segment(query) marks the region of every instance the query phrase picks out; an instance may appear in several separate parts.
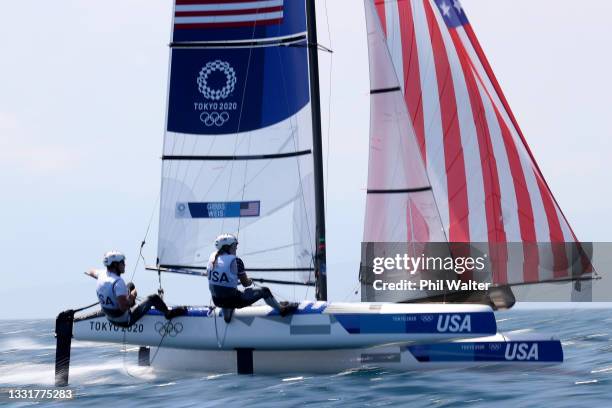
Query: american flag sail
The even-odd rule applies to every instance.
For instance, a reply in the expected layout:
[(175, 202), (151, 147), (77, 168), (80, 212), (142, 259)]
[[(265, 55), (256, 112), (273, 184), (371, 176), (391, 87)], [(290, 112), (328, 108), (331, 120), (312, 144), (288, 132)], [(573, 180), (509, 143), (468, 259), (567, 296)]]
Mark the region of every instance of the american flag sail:
[[(404, 132), (404, 143), (416, 146), (408, 155), (410, 161), (418, 161), (425, 169), (426, 177), (421, 180), (423, 191), (431, 190), (433, 203), (416, 205), (414, 195), (395, 199), (395, 214), (404, 219), (408, 230), (417, 225), (422, 225), (414, 241), (436, 241), (439, 237), (423, 235), (435, 222), (431, 205), (435, 204), (444, 237), (448, 242), (480, 242), (488, 244), (492, 256), (493, 279), (496, 284), (536, 282), (567, 278), (571, 274), (572, 252), (565, 243), (577, 243), (576, 238), (547, 184), (535, 160), (467, 18), (459, 0), (365, 0), (368, 25), (371, 70), (376, 64), (379, 77), (394, 76), (408, 117), (409, 130)], [(377, 209), (371, 203), (378, 198), (368, 197), (369, 209), (366, 218), (366, 237), (385, 238), (373, 233)], [(369, 190), (376, 183), (388, 160), (370, 162)], [(379, 148), (381, 138), (391, 139), (379, 123), (372, 125), (371, 148)], [(379, 62), (373, 61), (373, 55), (385, 54), (392, 65), (392, 73), (384, 74)], [(372, 88), (380, 88), (381, 79), (371, 79)], [(416, 182), (408, 183), (409, 190), (418, 187)], [(546, 248), (540, 243), (551, 243)], [(390, 235), (389, 241), (398, 239)], [(371, 40), (378, 35), (381, 40)]]

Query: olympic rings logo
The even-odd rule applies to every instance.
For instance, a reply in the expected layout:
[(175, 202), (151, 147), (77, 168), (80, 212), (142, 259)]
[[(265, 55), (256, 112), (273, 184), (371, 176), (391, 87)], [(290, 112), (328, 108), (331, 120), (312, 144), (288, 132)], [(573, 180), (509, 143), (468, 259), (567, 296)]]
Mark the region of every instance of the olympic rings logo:
[(210, 113), (206, 112), (202, 112), (200, 115), (200, 120), (208, 127), (215, 126), (220, 127), (224, 125), (229, 119), (229, 112), (214, 112)]
[(499, 351), (501, 349), (501, 345), (498, 343), (490, 343), (489, 345), (489, 349), (492, 351)]
[(434, 316), (432, 315), (422, 315), (421, 317), (420, 315), (421, 321), (426, 322), (432, 322), (434, 318)]
[[(227, 98), (234, 90), (237, 81), (236, 74), (234, 70), (229, 63), (220, 60), (216, 60), (207, 63), (200, 71), (197, 80), (198, 88), (205, 98), (213, 100), (219, 100)], [(208, 79), (211, 74), (217, 71), (219, 71), (224, 74), (226, 78), (225, 85), (219, 89), (214, 89), (208, 86)]]
[(161, 337), (167, 335), (171, 337), (176, 337), (179, 333), (183, 331), (183, 324), (179, 322), (174, 324), (169, 321), (164, 323), (158, 321), (155, 325), (155, 329)]

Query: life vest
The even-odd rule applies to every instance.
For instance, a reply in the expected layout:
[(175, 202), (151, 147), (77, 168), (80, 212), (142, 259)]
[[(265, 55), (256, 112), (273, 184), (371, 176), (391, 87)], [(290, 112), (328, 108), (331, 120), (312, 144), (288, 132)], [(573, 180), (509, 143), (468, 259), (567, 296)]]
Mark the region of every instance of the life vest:
[(219, 286), (233, 288), (237, 288), (238, 284), (237, 268), (236, 266), (233, 271), (231, 265), (236, 261), (236, 256), (229, 254), (222, 254), (217, 257), (217, 261), (215, 263), (214, 261), (216, 253), (213, 253), (211, 256), (207, 266), (209, 285), (214, 286)]
[(117, 296), (126, 296), (128, 295), (126, 286), (123, 280), (117, 275), (111, 272), (105, 271), (100, 271), (98, 277), (96, 292), (103, 311), (109, 318), (118, 318), (123, 316), (128, 312), (120, 310)]

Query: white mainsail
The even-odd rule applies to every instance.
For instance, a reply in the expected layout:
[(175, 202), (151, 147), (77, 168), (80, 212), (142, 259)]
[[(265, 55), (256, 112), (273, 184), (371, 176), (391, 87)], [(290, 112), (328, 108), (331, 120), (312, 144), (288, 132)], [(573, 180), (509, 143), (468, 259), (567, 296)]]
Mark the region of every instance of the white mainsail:
[(279, 270), (291, 274), (291, 279), (306, 283), (314, 280), (312, 260), (315, 252), (315, 224), (313, 182), (312, 126), (306, 41), (305, 0), (280, 1), (274, 8), (275, 19), (263, 18), (266, 9), (242, 16), (238, 2), (226, 5), (235, 8), (232, 19), (210, 19), (210, 12), (177, 0), (171, 54), (167, 125), (164, 141), (158, 259), (159, 265), (184, 268), (205, 266), (213, 247), (214, 238), (221, 233), (233, 233), (239, 236), (239, 251), (248, 269), (257, 271), (258, 278), (265, 272), (275, 271), (273, 279), (280, 279)]

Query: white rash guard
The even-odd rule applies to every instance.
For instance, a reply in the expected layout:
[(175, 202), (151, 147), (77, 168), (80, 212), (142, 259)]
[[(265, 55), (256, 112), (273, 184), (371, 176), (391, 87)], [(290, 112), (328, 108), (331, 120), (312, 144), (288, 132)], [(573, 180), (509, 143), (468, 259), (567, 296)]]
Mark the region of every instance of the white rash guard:
[(107, 271), (98, 271), (98, 275), (96, 292), (102, 308), (108, 316), (114, 320), (121, 320), (129, 315), (127, 310), (122, 315), (119, 307), (118, 296), (128, 296), (128, 289), (123, 279), (114, 273)]

